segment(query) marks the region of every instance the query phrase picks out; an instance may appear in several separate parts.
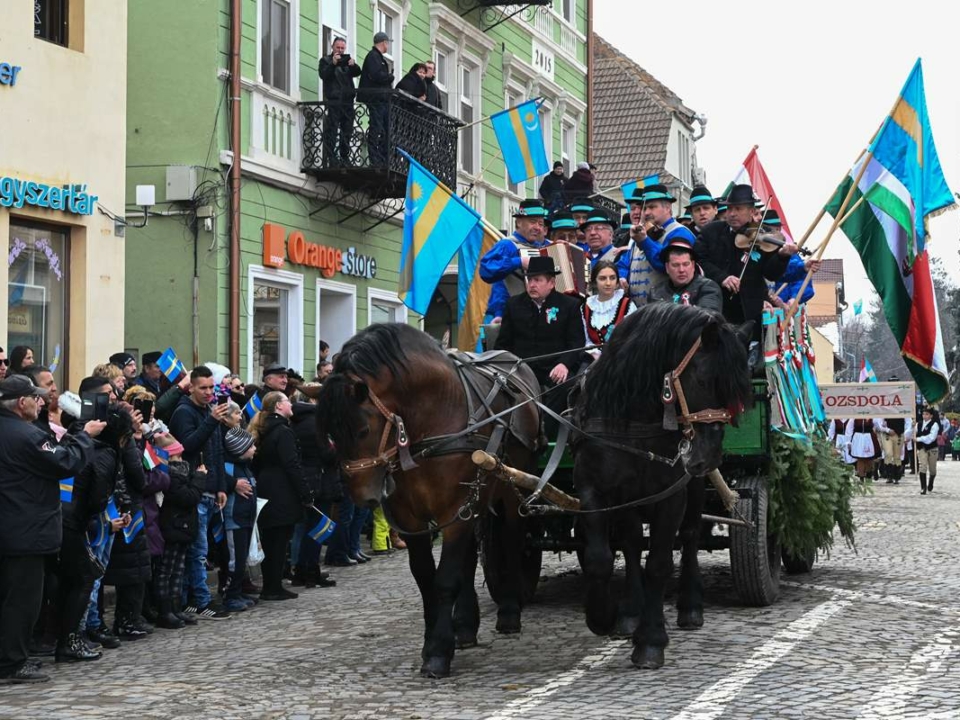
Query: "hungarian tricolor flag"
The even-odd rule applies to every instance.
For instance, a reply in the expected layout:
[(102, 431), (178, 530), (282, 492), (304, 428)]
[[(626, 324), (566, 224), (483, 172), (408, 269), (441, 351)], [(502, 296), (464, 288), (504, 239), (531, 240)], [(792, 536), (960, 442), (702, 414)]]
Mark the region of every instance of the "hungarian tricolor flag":
[(782, 229), (788, 237), (793, 238), (785, 213), (779, 199), (759, 159), (757, 152), (758, 147), (756, 144), (750, 151), (741, 166), (734, 179), (727, 187), (724, 193), (724, 197), (728, 196), (734, 185), (739, 184), (747, 184), (751, 186), (756, 196), (769, 208), (776, 210), (780, 217)]
[(866, 153), (859, 160), (826, 207), (827, 211), (836, 218), (850, 191), (840, 227), (858, 251), (868, 276), (880, 296), (885, 317), (899, 345), (906, 364), (924, 397), (933, 404), (949, 394), (948, 374), (937, 305), (926, 246), (928, 217), (956, 206), (943, 175), (927, 116), (921, 66), (918, 59), (893, 110), (885, 120)]

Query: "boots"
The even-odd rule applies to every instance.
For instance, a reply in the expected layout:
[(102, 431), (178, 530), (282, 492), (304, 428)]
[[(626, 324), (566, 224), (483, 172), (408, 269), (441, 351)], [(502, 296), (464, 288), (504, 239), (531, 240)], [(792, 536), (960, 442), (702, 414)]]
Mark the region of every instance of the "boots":
[(921, 490), (921, 495), (925, 495), (927, 492), (927, 478), (925, 473), (919, 473), (920, 482)]
[(935, 474), (930, 474), (928, 481), (927, 488), (928, 492), (932, 493), (934, 485), (934, 481), (936, 476)]
[(58, 645), (55, 656), (56, 662), (71, 662), (97, 660), (102, 657), (102, 652), (91, 650), (85, 645), (81, 636), (79, 633), (74, 632), (67, 635)]
[(291, 586), (296, 587), (309, 587), (306, 568), (295, 564), (291, 569)]
[(393, 548), (400, 550), (406, 549), (407, 545), (398, 535), (397, 531), (390, 529), (390, 543)]
[(183, 629), (187, 624), (179, 617), (173, 613), (171, 600), (161, 600), (159, 604), (159, 609), (157, 615), (157, 625), (162, 628), (167, 629)]
[(113, 630), (115, 635), (122, 640), (138, 640), (146, 637), (148, 633), (144, 630), (138, 627), (134, 618), (128, 617), (120, 617), (116, 617)]

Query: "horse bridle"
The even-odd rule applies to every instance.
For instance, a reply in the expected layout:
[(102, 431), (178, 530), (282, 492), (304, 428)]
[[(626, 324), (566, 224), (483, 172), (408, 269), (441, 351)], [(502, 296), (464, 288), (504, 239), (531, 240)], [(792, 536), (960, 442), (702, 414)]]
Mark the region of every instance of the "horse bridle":
[[(401, 467), (405, 470), (413, 469), (416, 465), (411, 456), (409, 439), (402, 416), (390, 411), (371, 389), (367, 385), (367, 392), (370, 401), (386, 421), (384, 425), (378, 449), (376, 456), (343, 462), (341, 466), (344, 473), (348, 475), (382, 466), (391, 472)], [(388, 450), (387, 446), (392, 428), (396, 428), (397, 438), (396, 444)], [(358, 383), (363, 382), (361, 378), (350, 375), (350, 379)]]
[[(728, 409), (706, 409), (691, 413), (687, 404), (681, 381), (681, 376), (702, 345), (702, 339), (698, 337), (676, 368), (664, 375), (661, 399), (664, 405), (664, 419), (663, 424), (665, 429), (674, 430), (678, 429), (679, 425), (683, 425), (683, 435), (688, 440), (692, 440), (695, 434), (694, 423), (708, 424), (720, 422), (729, 423), (733, 417)], [(676, 412), (675, 402), (679, 401), (680, 413)]]

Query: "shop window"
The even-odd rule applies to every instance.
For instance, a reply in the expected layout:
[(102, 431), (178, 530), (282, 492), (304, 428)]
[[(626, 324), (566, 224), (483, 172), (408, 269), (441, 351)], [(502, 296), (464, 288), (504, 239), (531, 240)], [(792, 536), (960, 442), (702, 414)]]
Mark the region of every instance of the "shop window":
[(296, 274), (251, 267), (250, 288), (248, 340), (250, 374), (248, 379), (252, 382), (259, 382), (264, 368), (273, 363), (278, 363), (301, 370), (303, 362), (303, 303), (302, 276)]
[(395, 294), (370, 288), (368, 292), (368, 324), (392, 322), (407, 323), (407, 309)]
[(63, 46), (67, 46), (68, 40), (69, 0), (33, 0), (34, 8), (34, 37), (41, 39)]
[(11, 224), (8, 253), (8, 307), (7, 350), (8, 358), (12, 348), (21, 344), (33, 348), (35, 361), (51, 368), (60, 387), (64, 385), (65, 354), (68, 346), (67, 331), (68, 233), (54, 226)]
[(357, 317), (357, 290), (355, 285), (325, 279), (317, 281), (317, 338), (329, 343), (331, 356), (341, 350), (344, 343), (356, 333)]
[(291, 38), (290, 27), (290, 4), (281, 0), (261, 0), (260, 52), (262, 81), (267, 84), (285, 93), (290, 93)]

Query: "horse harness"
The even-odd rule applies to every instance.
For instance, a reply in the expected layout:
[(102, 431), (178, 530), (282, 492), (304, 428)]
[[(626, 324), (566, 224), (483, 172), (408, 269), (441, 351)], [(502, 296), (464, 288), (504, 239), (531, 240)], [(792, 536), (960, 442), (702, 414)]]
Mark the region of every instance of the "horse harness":
[[(664, 413), (663, 426), (664, 430), (676, 430), (683, 424), (683, 436), (691, 442), (695, 434), (694, 424), (699, 423), (709, 424), (718, 422), (729, 423), (733, 417), (728, 409), (707, 409), (690, 413), (680, 379), (682, 374), (702, 345), (702, 339), (698, 337), (676, 368), (664, 375), (661, 400), (664, 405)], [(680, 415), (676, 410), (676, 401), (679, 401)]]

